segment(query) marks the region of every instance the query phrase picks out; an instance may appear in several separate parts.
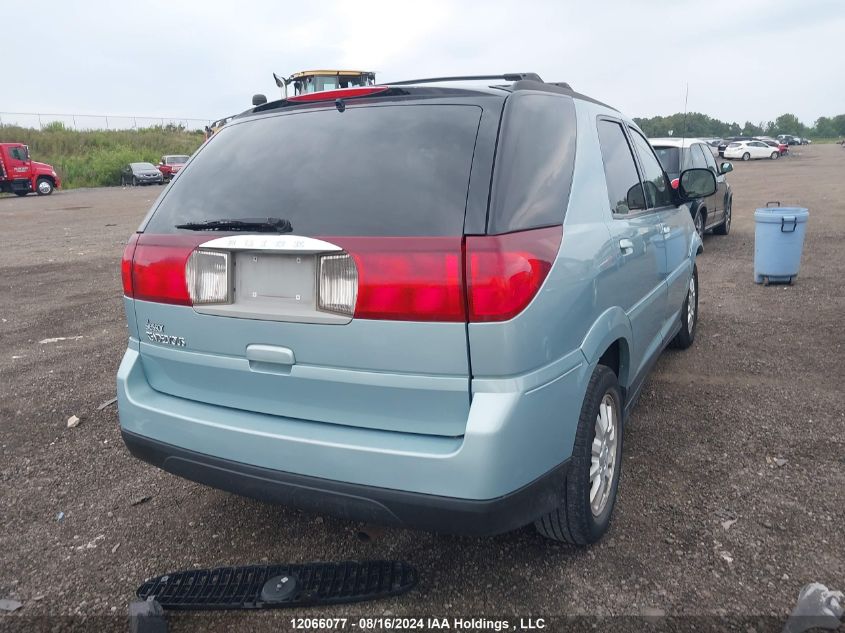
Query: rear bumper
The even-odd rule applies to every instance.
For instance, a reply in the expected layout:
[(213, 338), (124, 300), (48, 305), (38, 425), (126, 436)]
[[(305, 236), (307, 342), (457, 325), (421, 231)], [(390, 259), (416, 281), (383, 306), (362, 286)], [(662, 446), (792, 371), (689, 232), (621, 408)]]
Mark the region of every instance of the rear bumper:
[(233, 493), (351, 520), (457, 534), (492, 535), (519, 528), (551, 510), (560, 503), (569, 464), (568, 460), (530, 484), (510, 494), (491, 500), (459, 499), (346, 483), (258, 467), (198, 453), (123, 431), (123, 438), (132, 455), (175, 475)]
[(353, 519), (458, 533), (497, 533), (525, 525), (558, 505), (589, 369), (580, 350), (530, 375), (474, 381), (474, 395), (463, 436), (453, 437), (372, 429), (263, 414), (181, 398), (154, 390), (147, 380), (137, 340), (132, 340), (117, 374), (117, 392), (121, 429), (132, 454), (172, 473), (231, 492)]

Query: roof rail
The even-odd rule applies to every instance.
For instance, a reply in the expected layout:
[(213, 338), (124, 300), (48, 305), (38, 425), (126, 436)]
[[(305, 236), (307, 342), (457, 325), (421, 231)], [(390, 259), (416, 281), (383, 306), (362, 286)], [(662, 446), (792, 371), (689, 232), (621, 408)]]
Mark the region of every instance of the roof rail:
[(537, 73), (508, 73), (496, 75), (481, 75), (453, 76), (426, 78), (389, 82), (385, 82), (385, 85), (407, 85), (423, 83), (431, 83), (457, 81), (484, 80), (502, 79), (513, 82), (523, 80), (530, 80), (539, 82), (543, 82)]

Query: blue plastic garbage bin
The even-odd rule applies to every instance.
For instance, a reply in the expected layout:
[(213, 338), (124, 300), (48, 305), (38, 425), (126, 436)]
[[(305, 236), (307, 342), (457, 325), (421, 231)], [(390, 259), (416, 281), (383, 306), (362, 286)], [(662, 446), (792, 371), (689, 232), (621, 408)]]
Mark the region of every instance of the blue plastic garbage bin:
[[(809, 212), (806, 208), (794, 207), (781, 207), (779, 203), (771, 203), (764, 208), (758, 208), (755, 212), (755, 240), (754, 279), (756, 283), (784, 282), (791, 283), (798, 274)], [(772, 204), (779, 206), (767, 206)]]

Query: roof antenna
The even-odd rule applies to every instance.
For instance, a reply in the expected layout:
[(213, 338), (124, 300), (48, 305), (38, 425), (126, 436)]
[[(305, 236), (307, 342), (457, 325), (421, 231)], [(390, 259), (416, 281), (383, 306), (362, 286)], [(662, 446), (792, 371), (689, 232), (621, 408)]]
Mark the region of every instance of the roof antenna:
[(685, 142), (687, 127), (687, 113), (688, 109), (687, 105), (688, 103), (689, 85), (687, 81), (686, 88), (683, 125), (682, 140), (681, 148), (683, 149)]

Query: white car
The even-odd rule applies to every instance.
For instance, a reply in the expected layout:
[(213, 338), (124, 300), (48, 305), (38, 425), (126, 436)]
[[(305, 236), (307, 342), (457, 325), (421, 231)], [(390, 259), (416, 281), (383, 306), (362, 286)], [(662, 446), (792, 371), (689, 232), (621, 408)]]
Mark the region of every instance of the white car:
[(724, 151), (724, 157), (741, 159), (745, 161), (753, 159), (761, 159), (768, 158), (774, 160), (778, 159), (780, 156), (779, 150), (759, 140), (752, 140), (750, 141), (737, 141), (729, 143)]

